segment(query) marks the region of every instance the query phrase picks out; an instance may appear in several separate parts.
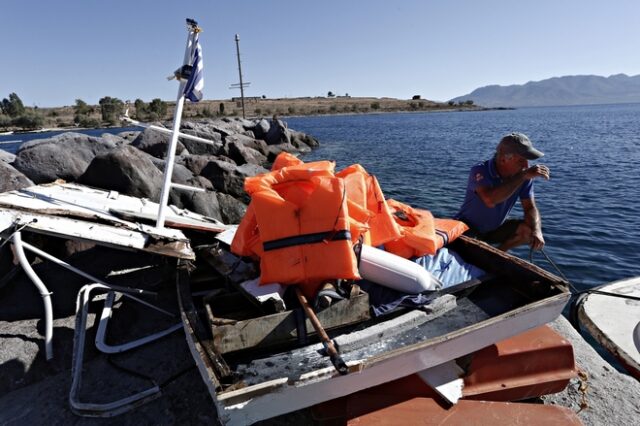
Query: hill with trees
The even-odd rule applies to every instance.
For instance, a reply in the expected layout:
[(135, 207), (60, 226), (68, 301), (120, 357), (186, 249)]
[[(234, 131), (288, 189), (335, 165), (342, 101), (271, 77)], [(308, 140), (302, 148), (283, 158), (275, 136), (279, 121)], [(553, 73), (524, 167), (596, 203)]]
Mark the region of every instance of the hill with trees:
[[(163, 121), (172, 117), (176, 102), (167, 102), (157, 98), (147, 102), (137, 98), (132, 104), (128, 104), (120, 99), (108, 96), (102, 97), (97, 105), (90, 105), (81, 99), (76, 99), (75, 105), (51, 108), (25, 107), (17, 94), (11, 93), (8, 98), (3, 99), (0, 117), (0, 131), (33, 130), (44, 128), (96, 128), (122, 125), (119, 118), (128, 109), (129, 116), (143, 122)], [(245, 97), (245, 116), (249, 118), (279, 116), (377, 113), (410, 111), (411, 112), (467, 109), (479, 109), (470, 101), (441, 103), (423, 99), (418, 94), (409, 99), (339, 96), (329, 91), (328, 96), (270, 99), (265, 96), (259, 97)], [(242, 101), (238, 98), (218, 100), (204, 100), (197, 103), (185, 102), (183, 117), (194, 120), (228, 116), (229, 117), (242, 116)]]

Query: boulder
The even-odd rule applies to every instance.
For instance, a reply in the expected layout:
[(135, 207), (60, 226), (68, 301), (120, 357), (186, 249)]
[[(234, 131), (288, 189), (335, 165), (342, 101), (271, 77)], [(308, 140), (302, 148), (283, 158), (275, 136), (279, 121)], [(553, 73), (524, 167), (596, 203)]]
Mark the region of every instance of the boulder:
[(119, 133), (116, 135), (124, 139), (129, 143), (133, 142), (139, 135), (142, 131), (127, 131)]
[(102, 139), (107, 142), (112, 143), (117, 147), (125, 144), (129, 143), (126, 139), (120, 136), (109, 133), (103, 133), (101, 136)]
[(270, 125), (269, 121), (263, 118), (263, 119), (258, 120), (250, 130), (252, 130), (254, 134), (255, 138), (264, 140), (270, 128)]
[[(165, 158), (168, 145), (170, 141), (170, 135), (151, 129), (146, 129), (130, 144), (133, 146), (157, 158)], [(176, 155), (180, 155), (185, 149), (185, 147), (179, 140), (176, 147)]]
[(298, 150), (294, 146), (289, 143), (282, 143), (284, 144), (272, 145), (268, 146), (267, 158), (268, 162), (273, 163), (278, 155), (282, 152), (286, 152), (294, 154), (298, 153)]
[(19, 189), (35, 185), (32, 181), (23, 174), (4, 161), (0, 161), (0, 193)]
[(10, 164), (14, 162), (16, 158), (16, 155), (0, 149), (0, 162), (4, 162), (5, 163)]
[[(207, 192), (202, 192), (179, 189), (172, 189), (169, 196), (169, 204), (172, 204), (180, 208), (184, 208), (200, 214), (221, 220), (220, 210), (215, 192), (210, 181), (205, 178), (199, 176), (195, 176), (188, 168), (181, 164), (174, 164), (172, 176), (172, 182), (197, 188), (201, 188), (207, 190)], [(165, 162), (161, 160), (151, 157), (152, 161), (163, 176)]]
[(304, 144), (310, 148), (315, 148), (319, 146), (319, 142), (314, 137), (309, 135), (302, 132), (297, 131), (289, 129), (287, 129), (289, 133), (292, 145), (293, 145), (299, 148)]
[(186, 167), (195, 175), (201, 175), (202, 170), (206, 167), (208, 163), (215, 160), (224, 161), (232, 164), (236, 164), (233, 160), (229, 158), (224, 156), (204, 155), (188, 155), (180, 157), (175, 162), (181, 164)]
[(231, 135), (226, 138), (225, 141), (227, 145), (233, 142), (240, 144), (258, 151), (259, 152), (264, 155), (267, 155), (268, 150), (268, 146), (264, 140), (257, 139), (253, 137), (249, 137), (243, 134), (239, 134), (235, 135)]
[(191, 154), (204, 155), (220, 155), (223, 151), (224, 145), (222, 135), (214, 130), (214, 128), (206, 124), (189, 122), (183, 122), (181, 126), (181, 132), (202, 138), (213, 142), (213, 145), (211, 145), (183, 138), (179, 139)]
[(290, 137), (289, 132), (286, 125), (282, 120), (277, 119), (271, 121), (269, 130), (268, 131), (264, 138), (265, 142), (269, 145), (272, 145), (290, 142)]
[(162, 182), (162, 173), (154, 164), (150, 155), (129, 145), (125, 145), (109, 152), (96, 156), (83, 174), (78, 180), (80, 183), (109, 190), (114, 190), (132, 196), (149, 199), (156, 202), (159, 200)]
[(200, 214), (226, 222), (223, 215), (222, 209), (219, 203), (219, 194), (214, 191), (211, 183), (205, 177), (196, 176), (186, 184), (197, 187), (201, 187), (207, 189), (207, 192), (198, 192), (174, 190), (173, 192), (178, 193), (181, 205), (187, 209)]
[(267, 158), (265, 155), (254, 149), (244, 145), (240, 142), (232, 141), (227, 144), (228, 152), (229, 157), (234, 160), (236, 164), (240, 165), (247, 164), (263, 165), (267, 162)]
[(75, 181), (83, 174), (94, 157), (107, 152), (119, 146), (112, 141), (77, 133), (67, 132), (51, 138), (27, 142), (20, 147), (13, 164), (15, 168), (37, 184), (50, 182), (60, 178), (66, 181)]
[(202, 170), (201, 175), (206, 178), (212, 183), (214, 188), (219, 192), (231, 195), (238, 198), (245, 203), (249, 203), (249, 198), (244, 189), (244, 180), (246, 177), (253, 176), (257, 174), (268, 172), (263, 167), (252, 164), (246, 164), (239, 166), (220, 160), (213, 160), (206, 165)]
[(246, 211), (247, 206), (243, 203), (237, 199), (230, 195), (222, 193), (217, 193), (217, 196), (222, 216), (222, 221), (227, 224), (238, 224), (242, 219)]

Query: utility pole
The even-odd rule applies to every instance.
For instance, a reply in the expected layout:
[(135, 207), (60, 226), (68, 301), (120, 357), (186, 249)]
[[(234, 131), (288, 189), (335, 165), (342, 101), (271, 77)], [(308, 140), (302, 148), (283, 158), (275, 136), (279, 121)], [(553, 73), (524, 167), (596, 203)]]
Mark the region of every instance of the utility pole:
[(243, 119), (246, 118), (245, 115), (244, 89), (244, 87), (248, 87), (251, 83), (250, 82), (244, 83), (243, 81), (243, 77), (242, 73), (240, 56), (239, 41), (240, 39), (238, 34), (236, 34), (235, 37), (236, 46), (237, 58), (239, 77), (239, 83), (232, 84), (229, 89), (234, 89), (239, 88), (241, 93), (241, 97), (242, 113)]

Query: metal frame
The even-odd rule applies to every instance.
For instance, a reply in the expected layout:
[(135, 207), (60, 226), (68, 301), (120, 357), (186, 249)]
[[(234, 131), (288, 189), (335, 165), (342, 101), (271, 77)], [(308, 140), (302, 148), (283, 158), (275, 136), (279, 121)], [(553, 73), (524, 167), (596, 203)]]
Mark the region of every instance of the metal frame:
[[(112, 314), (112, 308), (115, 297), (115, 291), (110, 291), (105, 299), (96, 335), (95, 342), (96, 346), (101, 352), (109, 354), (120, 353), (138, 347), (156, 340), (182, 328), (181, 322), (166, 329), (144, 337), (125, 343), (117, 345), (110, 345), (106, 343), (106, 337), (108, 322), (111, 318)], [(155, 309), (166, 314), (167, 312), (157, 308)], [(173, 317), (173, 314), (168, 314)]]
[(91, 292), (96, 289), (109, 290), (111, 287), (95, 283), (97, 284), (89, 284), (81, 288), (78, 294), (76, 304), (76, 325), (74, 333), (74, 348), (72, 362), (72, 381), (69, 396), (69, 403), (71, 408), (74, 413), (82, 416), (103, 417), (108, 417), (120, 414), (134, 408), (160, 396), (160, 387), (156, 385), (130, 396), (108, 403), (90, 403), (80, 401), (79, 396), (82, 380), (82, 369), (88, 311), (88, 307), (91, 300)]

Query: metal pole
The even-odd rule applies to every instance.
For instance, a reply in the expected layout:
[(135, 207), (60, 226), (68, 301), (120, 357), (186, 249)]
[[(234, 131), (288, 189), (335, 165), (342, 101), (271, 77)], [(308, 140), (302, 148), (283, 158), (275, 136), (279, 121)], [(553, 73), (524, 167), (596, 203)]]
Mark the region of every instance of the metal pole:
[(241, 93), (242, 115), (243, 119), (246, 118), (245, 115), (244, 89), (241, 65), (239, 45), (239, 41), (240, 39), (238, 34), (236, 34), (235, 37), (237, 56), (238, 67), (239, 73), (239, 83)]
[[(185, 80), (180, 79), (175, 111), (174, 112), (172, 134), (171, 140), (167, 150), (164, 175), (164, 179), (162, 188), (156, 225), (157, 228), (164, 228), (166, 212), (165, 211), (171, 189), (172, 172), (175, 159), (175, 152), (179, 135), (180, 124), (184, 103), (184, 88), (186, 84)], [(194, 48), (195, 28), (190, 26), (184, 57), (183, 64), (190, 65), (192, 55), (191, 54), (192, 48)]]
[(27, 259), (23, 249), (23, 244), (20, 231), (14, 233), (12, 238), (14, 247), (20, 263), (27, 275), (38, 289), (43, 300), (45, 312), (45, 352), (47, 361), (53, 358), (52, 342), (53, 328), (52, 306), (51, 297), (51, 293), (40, 279), (32, 268)]

